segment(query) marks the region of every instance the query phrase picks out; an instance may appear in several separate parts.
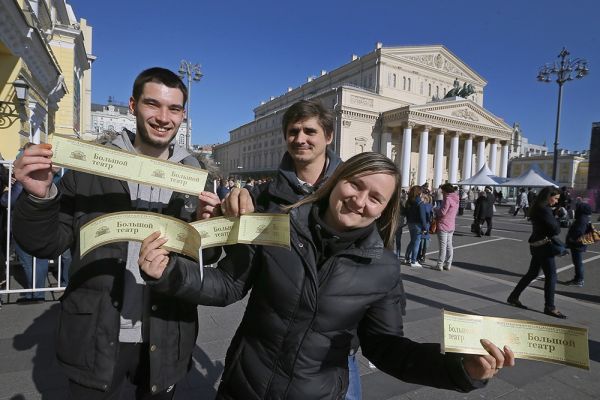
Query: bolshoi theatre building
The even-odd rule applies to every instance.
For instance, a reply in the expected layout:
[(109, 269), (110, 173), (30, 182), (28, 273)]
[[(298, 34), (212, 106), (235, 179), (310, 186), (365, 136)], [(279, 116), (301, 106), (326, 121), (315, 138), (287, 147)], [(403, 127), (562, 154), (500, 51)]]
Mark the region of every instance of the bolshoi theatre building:
[(330, 147), (344, 160), (360, 152), (375, 151), (386, 155), (400, 167), (403, 187), (427, 182), (435, 187), (444, 182), (454, 183), (470, 177), (486, 163), (499, 176), (507, 176), (509, 153), (514, 130), (501, 119), (484, 108), (484, 88), (487, 83), (481, 76), (442, 45), (385, 47), (378, 42), (373, 51), (361, 57), (353, 55), (350, 62), (330, 72), (322, 71), (319, 76), (310, 76), (301, 87), (287, 89), (286, 93), (263, 103), (254, 109), (255, 119), (231, 131), (229, 141), (214, 147), (214, 158), (224, 176), (259, 177), (272, 174), (277, 168), (286, 148), (281, 129), (282, 115), (291, 104), (303, 99), (317, 99), (335, 112), (334, 140)]

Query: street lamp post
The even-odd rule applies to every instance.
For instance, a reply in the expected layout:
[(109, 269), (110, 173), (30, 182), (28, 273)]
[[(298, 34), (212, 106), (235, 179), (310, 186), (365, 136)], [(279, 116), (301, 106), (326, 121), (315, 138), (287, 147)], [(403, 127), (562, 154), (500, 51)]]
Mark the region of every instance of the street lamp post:
[(555, 182), (557, 178), (558, 148), (561, 106), (562, 100), (562, 88), (565, 82), (573, 80), (572, 74), (576, 73), (575, 78), (580, 79), (584, 77), (588, 74), (589, 70), (586, 60), (578, 58), (572, 60), (568, 57), (570, 53), (564, 46), (562, 50), (558, 56), (559, 60), (550, 65), (546, 65), (540, 68), (537, 77), (538, 81), (547, 83), (551, 81), (551, 75), (556, 75), (556, 81), (559, 86), (557, 114), (556, 119), (555, 139), (554, 144), (553, 161), (552, 177)]
[(190, 129), (190, 123), (191, 119), (190, 114), (191, 93), (192, 83), (200, 81), (203, 76), (201, 72), (201, 64), (193, 64), (190, 62), (182, 59), (179, 70), (179, 75), (181, 79), (187, 78), (187, 83), (188, 95), (186, 107), (186, 135), (185, 139), (186, 143), (186, 149), (190, 149), (191, 144)]

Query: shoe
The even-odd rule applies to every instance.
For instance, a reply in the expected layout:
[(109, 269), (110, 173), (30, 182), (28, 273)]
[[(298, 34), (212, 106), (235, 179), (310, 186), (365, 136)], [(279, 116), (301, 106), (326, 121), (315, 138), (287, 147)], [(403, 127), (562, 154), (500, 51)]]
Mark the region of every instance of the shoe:
[(445, 264), (443, 268), (445, 269), (443, 270), (450, 270), (451, 268), (451, 264)]
[(561, 319), (566, 319), (567, 317), (555, 308), (553, 309), (544, 308), (544, 314), (548, 315)]
[(422, 268), (422, 265), (417, 261), (413, 262), (411, 262), (410, 265), (411, 268)]
[(426, 258), (420, 258), (416, 260), (420, 263), (423, 264), (424, 264), (426, 260)]
[(521, 303), (518, 299), (509, 297), (507, 300), (507, 303), (515, 307), (527, 310), (528, 308), (528, 307)]
[(487, 236), (491, 236), (491, 233), (486, 233), (483, 235)]
[(584, 281), (582, 280), (577, 280), (573, 279), (564, 283), (566, 284), (564, 285), (570, 286), (583, 287), (584, 285)]
[(438, 264), (437, 263), (436, 268), (438, 271), (443, 271), (443, 269), (442, 264)]

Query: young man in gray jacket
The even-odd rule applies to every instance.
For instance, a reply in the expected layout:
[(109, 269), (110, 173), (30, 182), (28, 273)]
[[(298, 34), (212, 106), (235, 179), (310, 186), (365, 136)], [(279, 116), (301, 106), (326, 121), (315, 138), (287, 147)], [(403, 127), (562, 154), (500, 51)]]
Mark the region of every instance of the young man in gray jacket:
[[(69, 399), (93, 400), (119, 398), (126, 379), (137, 386), (136, 399), (173, 399), (175, 384), (185, 376), (189, 368), (198, 328), (196, 306), (170, 297), (158, 295), (147, 289), (137, 264), (140, 246), (138, 242), (121, 242), (106, 244), (81, 257), (79, 235), (80, 227), (94, 218), (110, 212), (144, 210), (172, 216), (190, 222), (196, 214), (197, 197), (161, 188), (69, 170), (56, 186), (52, 183), (52, 152), (49, 144), (31, 146), (15, 163), (15, 176), (27, 192), (19, 198), (14, 213), (14, 236), (21, 246), (33, 255), (44, 258), (55, 258), (69, 247), (73, 255), (69, 283), (62, 298), (57, 333), (57, 357), (69, 380)], [(109, 145), (133, 153), (198, 167), (199, 163), (185, 149), (174, 144), (174, 139), (184, 117), (187, 89), (178, 76), (164, 68), (152, 68), (142, 72), (135, 80), (129, 105), (130, 111), (136, 118), (137, 134), (125, 130)]]

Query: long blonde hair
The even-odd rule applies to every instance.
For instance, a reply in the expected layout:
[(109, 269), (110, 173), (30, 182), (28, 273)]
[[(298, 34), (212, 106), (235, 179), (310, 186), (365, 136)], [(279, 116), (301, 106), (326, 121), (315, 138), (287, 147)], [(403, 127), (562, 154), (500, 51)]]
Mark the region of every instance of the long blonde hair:
[(400, 196), (400, 173), (396, 165), (388, 158), (380, 153), (370, 152), (363, 152), (352, 157), (340, 165), (329, 179), (313, 193), (305, 197), (299, 201), (289, 206), (283, 208), (284, 212), (305, 204), (319, 202), (324, 199), (328, 199), (331, 193), (338, 182), (348, 180), (354, 177), (382, 173), (394, 176), (395, 184), (393, 193), (379, 219), (377, 219), (377, 226), (384, 242), (386, 248), (392, 249), (394, 245), (394, 240), (396, 229), (398, 225), (400, 204), (399, 200)]

